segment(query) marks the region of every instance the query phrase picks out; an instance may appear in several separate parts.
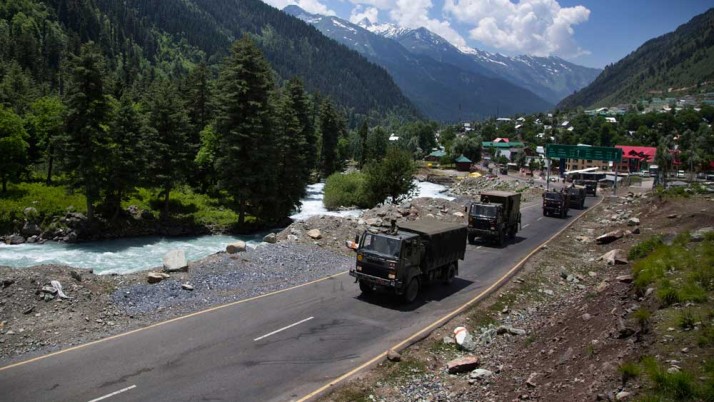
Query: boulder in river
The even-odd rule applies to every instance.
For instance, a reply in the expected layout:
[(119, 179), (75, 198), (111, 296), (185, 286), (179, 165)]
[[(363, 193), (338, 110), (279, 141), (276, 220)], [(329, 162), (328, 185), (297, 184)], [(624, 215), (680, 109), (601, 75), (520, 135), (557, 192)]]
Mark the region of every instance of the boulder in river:
[(269, 243), (275, 243), (277, 242), (277, 238), (275, 233), (270, 233), (264, 237), (263, 240), (264, 242)]
[(170, 251), (164, 255), (163, 260), (163, 265), (164, 271), (169, 272), (188, 272), (188, 263), (186, 259), (184, 251), (181, 249), (176, 249)]

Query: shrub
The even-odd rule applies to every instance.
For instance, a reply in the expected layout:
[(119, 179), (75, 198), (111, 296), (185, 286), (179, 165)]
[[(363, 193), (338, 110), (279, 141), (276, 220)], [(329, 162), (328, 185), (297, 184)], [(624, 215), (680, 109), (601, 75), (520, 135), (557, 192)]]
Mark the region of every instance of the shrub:
[(334, 210), (343, 207), (348, 207), (355, 206), (365, 208), (369, 207), (365, 194), (365, 175), (358, 172), (345, 174), (336, 173), (328, 177), (325, 184), (323, 203), (328, 210)]
[(645, 257), (651, 253), (658, 247), (664, 245), (660, 236), (653, 236), (653, 237), (638, 243), (629, 250), (628, 255), (628, 260), (633, 260), (640, 259)]
[(639, 308), (633, 313), (633, 317), (635, 318), (639, 325), (641, 331), (645, 333), (649, 331), (649, 325), (651, 316), (651, 312), (645, 308)]

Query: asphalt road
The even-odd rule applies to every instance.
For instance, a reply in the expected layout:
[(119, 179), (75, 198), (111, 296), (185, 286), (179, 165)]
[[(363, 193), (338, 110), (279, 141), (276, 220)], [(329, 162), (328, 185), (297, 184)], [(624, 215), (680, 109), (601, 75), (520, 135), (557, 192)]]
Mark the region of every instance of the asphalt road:
[[(503, 274), (583, 211), (571, 209), (568, 219), (542, 217), (540, 203), (524, 205), (522, 212), (522, 228), (515, 239), (500, 248), (483, 244), (468, 245), (465, 260), (460, 262), (459, 275), (451, 285), (434, 284), (427, 287), (412, 305), (403, 305), (388, 297), (361, 298), (357, 284), (345, 273), (275, 294), (210, 310), (56, 354), (0, 369), (0, 400), (5, 401), (180, 401), (187, 400), (282, 401), (299, 399), (358, 366), (365, 363), (466, 303), (498, 280)], [(589, 196), (585, 205), (592, 205), (598, 200)]]

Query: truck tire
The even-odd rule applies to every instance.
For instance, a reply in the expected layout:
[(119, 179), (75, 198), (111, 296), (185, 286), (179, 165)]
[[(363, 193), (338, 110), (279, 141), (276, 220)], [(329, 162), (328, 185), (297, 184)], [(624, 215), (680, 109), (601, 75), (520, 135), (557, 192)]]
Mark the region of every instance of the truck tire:
[(580, 207), (581, 210), (585, 208), (584, 207), (585, 199), (584, 198), (581, 200)]
[(359, 284), (360, 291), (361, 291), (363, 295), (368, 295), (374, 293), (374, 289), (367, 283), (363, 281), (360, 281)]
[(475, 244), (476, 234), (469, 233), (467, 237), (468, 237), (468, 240), (469, 244)]
[(452, 262), (446, 269), (444, 273), (444, 278), (443, 282), (445, 285), (449, 285), (454, 282), (453, 281), (456, 275), (456, 271), (457, 271), (456, 265)]
[(420, 282), (418, 278), (414, 277), (409, 282), (402, 296), (405, 302), (412, 303), (416, 298), (419, 292), (420, 288)]
[(517, 224), (513, 224), (515, 225), (512, 225), (509, 231), (509, 238), (514, 239), (515, 239), (517, 231)]
[(505, 242), (505, 234), (501, 229), (498, 233), (497, 241), (499, 247), (503, 247)]

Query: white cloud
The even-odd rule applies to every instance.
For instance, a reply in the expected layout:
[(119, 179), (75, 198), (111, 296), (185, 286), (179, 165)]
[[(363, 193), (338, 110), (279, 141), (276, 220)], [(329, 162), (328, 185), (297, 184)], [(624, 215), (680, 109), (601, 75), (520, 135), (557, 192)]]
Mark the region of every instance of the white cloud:
[(281, 10), (289, 5), (297, 5), (304, 10), (310, 13), (317, 14), (333, 16), (337, 14), (319, 0), (262, 0), (266, 3), (276, 8)]
[(451, 25), (448, 21), (435, 19), (429, 17), (429, 13), (433, 5), (431, 0), (396, 0), (389, 14), (391, 19), (397, 24), (403, 27), (412, 28), (417, 28), (424, 27), (433, 32), (439, 35), (451, 43), (459, 47), (466, 46), (466, 41)]
[(444, 6), (444, 14), (453, 16), (458, 22), (474, 27), (468, 32), (471, 38), (493, 47), (504, 50), (525, 53), (538, 56), (546, 56), (556, 54), (566, 57), (573, 57), (589, 53), (578, 46), (574, 39), (573, 26), (587, 21), (591, 11), (583, 6), (568, 7), (564, 8), (560, 6), (557, 0), (519, 0), (517, 4), (507, 0), (446, 0)]
[(351, 12), (349, 21), (356, 24), (365, 19), (366, 19), (373, 24), (379, 22), (379, 10), (374, 7), (368, 7), (356, 6)]

